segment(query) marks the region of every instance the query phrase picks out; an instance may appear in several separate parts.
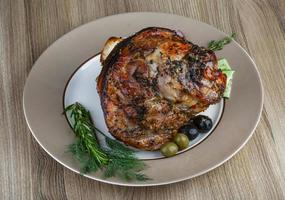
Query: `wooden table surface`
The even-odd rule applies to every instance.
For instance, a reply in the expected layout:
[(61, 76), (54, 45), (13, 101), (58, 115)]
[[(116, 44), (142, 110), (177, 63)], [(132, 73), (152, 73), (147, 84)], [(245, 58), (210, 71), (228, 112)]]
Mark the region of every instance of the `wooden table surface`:
[[(175, 0), (150, 0), (146, 1), (138, 0), (100, 0), (96, 1), (56, 0), (0, 0), (0, 110), (0, 199), (50, 199), (54, 200), (73, 199), (109, 199), (113, 200), (130, 199), (154, 199), (158, 200), (173, 199), (218, 199), (285, 199), (285, 0), (279, 0)], [(155, 187), (143, 187), (139, 188), (115, 186), (97, 182), (80, 176), (65, 168), (44, 152), (33, 138), (29, 131), (24, 118), (22, 106), (22, 94), (25, 81), (34, 62), (47, 47), (61, 36), (76, 27), (89, 21), (113, 14), (136, 11), (148, 11), (173, 13), (196, 19), (210, 24), (227, 33), (236, 32), (237, 36), (236, 40), (248, 51), (255, 61), (262, 76), (265, 94), (265, 99), (262, 117), (253, 137), (241, 151), (229, 161), (215, 170), (194, 179), (170, 185)]]

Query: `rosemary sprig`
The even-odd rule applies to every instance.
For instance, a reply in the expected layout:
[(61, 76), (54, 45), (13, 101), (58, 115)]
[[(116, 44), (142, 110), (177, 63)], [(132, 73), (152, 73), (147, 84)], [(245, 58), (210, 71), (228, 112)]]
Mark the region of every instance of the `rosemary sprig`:
[(235, 38), (236, 35), (237, 34), (233, 33), (231, 35), (224, 38), (220, 40), (213, 40), (209, 42), (208, 47), (210, 50), (215, 51), (222, 50), (225, 45), (228, 44)]
[[(75, 142), (69, 146), (69, 150), (73, 155), (75, 159), (81, 163), (81, 172), (84, 173), (94, 172), (100, 169), (102, 170), (105, 178), (108, 178), (113, 176), (117, 176), (127, 181), (136, 180), (140, 181), (144, 181), (149, 179), (146, 175), (140, 172), (147, 166), (143, 162), (135, 157), (134, 151), (128, 148), (115, 140), (106, 137), (104, 133), (94, 126), (91, 116), (89, 111), (84, 108), (80, 103), (76, 102), (65, 109), (65, 113), (66, 112), (70, 113), (70, 117), (73, 124), (72, 127), (75, 134), (77, 138)], [(102, 148), (99, 143), (96, 137), (96, 130), (105, 137), (105, 140), (108, 147), (106, 148)]]

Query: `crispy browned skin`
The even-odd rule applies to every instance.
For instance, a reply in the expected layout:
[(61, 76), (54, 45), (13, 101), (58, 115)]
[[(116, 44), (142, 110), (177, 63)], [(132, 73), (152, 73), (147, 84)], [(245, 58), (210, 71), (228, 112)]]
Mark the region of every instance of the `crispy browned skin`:
[(162, 144), (172, 139), (177, 132), (177, 129), (187, 122), (191, 116), (204, 110), (211, 104), (217, 103), (220, 100), (225, 88), (226, 82), (226, 77), (217, 67), (217, 60), (214, 52), (199, 46), (195, 45), (176, 34), (175, 31), (163, 28), (146, 28), (132, 36), (121, 41), (111, 52), (103, 63), (103, 68), (99, 77), (97, 86), (101, 98), (101, 102), (105, 117), (106, 123), (111, 134), (126, 144), (145, 150), (158, 150)]

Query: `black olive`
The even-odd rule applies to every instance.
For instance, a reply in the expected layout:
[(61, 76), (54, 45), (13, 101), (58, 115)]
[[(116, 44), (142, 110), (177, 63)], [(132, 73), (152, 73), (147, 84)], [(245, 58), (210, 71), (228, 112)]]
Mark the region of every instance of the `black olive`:
[(194, 140), (199, 134), (199, 132), (197, 128), (194, 124), (189, 124), (182, 126), (178, 131), (179, 133), (183, 133), (187, 135), (190, 140)]
[(194, 126), (194, 119), (192, 118), (190, 118), (187, 124), (193, 124)]
[(187, 136), (188, 134), (188, 136), (190, 140), (194, 140), (199, 134), (199, 132), (195, 126), (192, 126), (189, 130)]
[(193, 122), (199, 130), (200, 132), (204, 132), (204, 133), (208, 131), (212, 128), (213, 124), (212, 120), (207, 116), (201, 115), (199, 115), (193, 118)]
[(188, 134), (189, 130), (191, 129), (191, 125), (186, 124), (186, 125), (183, 126), (179, 128), (178, 132), (181, 133)]

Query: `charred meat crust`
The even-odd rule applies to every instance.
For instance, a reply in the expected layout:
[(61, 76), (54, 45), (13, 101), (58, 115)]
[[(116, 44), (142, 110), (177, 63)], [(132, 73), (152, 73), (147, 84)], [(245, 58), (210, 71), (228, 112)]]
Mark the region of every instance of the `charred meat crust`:
[(129, 43), (132, 39), (134, 37), (147, 30), (151, 30), (155, 31), (160, 30), (170, 31), (173, 32), (173, 30), (165, 28), (157, 27), (147, 27), (149, 28), (145, 28), (133, 35), (125, 39), (115, 46), (113, 50), (111, 52), (107, 57), (105, 61), (102, 63), (103, 67), (98, 78), (98, 87), (97, 85), (98, 90), (102, 96), (104, 88), (104, 84), (107, 80), (106, 78), (104, 83), (104, 77), (106, 77), (109, 73), (110, 72), (113, 65), (118, 59), (118, 58), (120, 55), (120, 50)]
[[(178, 127), (182, 125), (192, 116), (204, 110), (211, 104), (218, 102), (221, 98), (226, 82), (226, 77), (217, 68), (217, 60), (214, 52), (199, 46), (193, 44), (180, 36), (174, 31), (166, 28), (150, 27), (142, 30), (118, 43), (102, 63), (103, 67), (101, 72), (97, 80), (97, 86), (105, 119), (110, 132), (113, 136), (127, 144), (145, 150), (154, 150), (159, 149), (161, 145), (170, 140), (177, 132)], [(152, 42), (144, 38), (148, 35), (151, 41), (152, 34), (158, 34), (162, 41), (167, 37), (167, 42), (160, 44), (159, 56), (166, 56), (166, 60), (163, 61), (162, 67), (158, 67), (156, 74), (145, 76), (145, 70), (149, 70), (153, 64), (158, 64), (153, 61), (140, 54), (147, 51), (148, 55), (156, 55), (156, 48)], [(132, 80), (127, 79), (124, 74), (118, 71), (118, 67), (122, 67), (122, 71), (127, 69), (128, 65), (136, 66), (137, 71), (132, 72)], [(142, 52), (137, 52), (139, 59), (134, 59), (135, 54), (133, 54), (132, 49), (134, 45), (140, 46)], [(121, 63), (122, 55), (126, 56), (136, 61)], [(120, 98), (120, 97), (130, 99), (124, 103), (113, 99)], [(115, 79), (119, 79), (121, 85), (118, 89), (114, 84)], [(112, 90), (115, 90), (117, 97), (114, 97)], [(127, 53), (121, 52), (127, 47)], [(124, 124), (127, 120), (128, 124)]]

